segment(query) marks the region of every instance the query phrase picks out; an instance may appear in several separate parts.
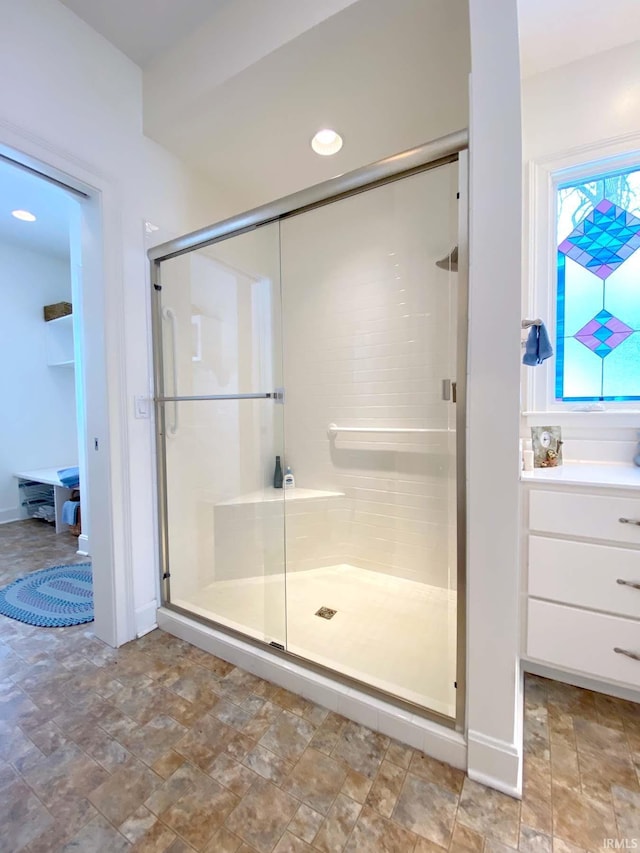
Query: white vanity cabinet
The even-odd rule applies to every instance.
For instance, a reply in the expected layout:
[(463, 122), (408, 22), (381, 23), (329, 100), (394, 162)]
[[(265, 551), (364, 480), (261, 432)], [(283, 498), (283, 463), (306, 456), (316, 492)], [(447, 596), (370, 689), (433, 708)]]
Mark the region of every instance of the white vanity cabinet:
[(523, 606), (522, 658), (526, 669), (577, 683), (588, 683), (605, 691), (640, 699), (640, 469), (629, 466), (582, 465), (574, 464), (552, 471), (537, 471), (523, 475), (523, 513), (524, 517), (522, 602)]

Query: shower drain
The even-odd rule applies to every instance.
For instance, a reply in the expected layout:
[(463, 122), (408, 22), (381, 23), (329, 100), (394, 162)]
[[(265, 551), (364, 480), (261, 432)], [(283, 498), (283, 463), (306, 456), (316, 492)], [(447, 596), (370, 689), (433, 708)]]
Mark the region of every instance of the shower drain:
[(330, 620), (337, 612), (336, 610), (322, 606), (315, 614), (315, 615), (325, 619)]

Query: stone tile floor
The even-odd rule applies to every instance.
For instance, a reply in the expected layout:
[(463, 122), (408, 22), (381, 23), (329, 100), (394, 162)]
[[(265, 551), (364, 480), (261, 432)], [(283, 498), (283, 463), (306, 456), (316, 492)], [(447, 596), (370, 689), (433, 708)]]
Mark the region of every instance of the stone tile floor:
[[(524, 793), (522, 803), (468, 780), (463, 773), (353, 723), (157, 630), (115, 651), (95, 639), (89, 626), (39, 630), (0, 616), (0, 853), (59, 851), (107, 853), (122, 851), (232, 853), (290, 853), (347, 851), (351, 853), (408, 853), (477, 852), (570, 853), (618, 848), (640, 838), (640, 713), (637, 705), (531, 676), (526, 682), (526, 708)], [(65, 545), (58, 536), (47, 559), (45, 546), (33, 546), (40, 534), (28, 527), (21, 558), (17, 525), (0, 525), (0, 573), (7, 578), (20, 560), (23, 571), (59, 561)], [(67, 562), (76, 561), (75, 540), (67, 543)], [(38, 552), (36, 558), (26, 555), (32, 545)]]

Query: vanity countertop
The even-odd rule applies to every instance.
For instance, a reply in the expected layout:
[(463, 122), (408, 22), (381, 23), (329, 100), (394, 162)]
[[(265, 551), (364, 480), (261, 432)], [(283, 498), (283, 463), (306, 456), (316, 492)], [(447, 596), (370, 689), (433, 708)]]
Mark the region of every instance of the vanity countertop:
[(632, 464), (605, 462), (566, 462), (557, 468), (537, 469), (521, 472), (521, 482), (538, 485), (545, 484), (587, 486), (605, 488), (620, 488), (640, 490), (640, 468)]

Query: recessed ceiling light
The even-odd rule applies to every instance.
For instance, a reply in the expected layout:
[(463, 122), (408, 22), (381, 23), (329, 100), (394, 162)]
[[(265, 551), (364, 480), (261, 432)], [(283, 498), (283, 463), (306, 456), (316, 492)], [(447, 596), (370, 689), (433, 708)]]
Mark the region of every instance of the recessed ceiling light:
[(316, 153), (323, 156), (327, 156), (335, 154), (341, 149), (343, 142), (342, 137), (335, 131), (331, 129), (322, 129), (315, 134), (311, 141), (311, 147)]
[(18, 209), (12, 211), (12, 216), (19, 220), (28, 222), (32, 222), (36, 221), (36, 216), (32, 213), (26, 210)]

